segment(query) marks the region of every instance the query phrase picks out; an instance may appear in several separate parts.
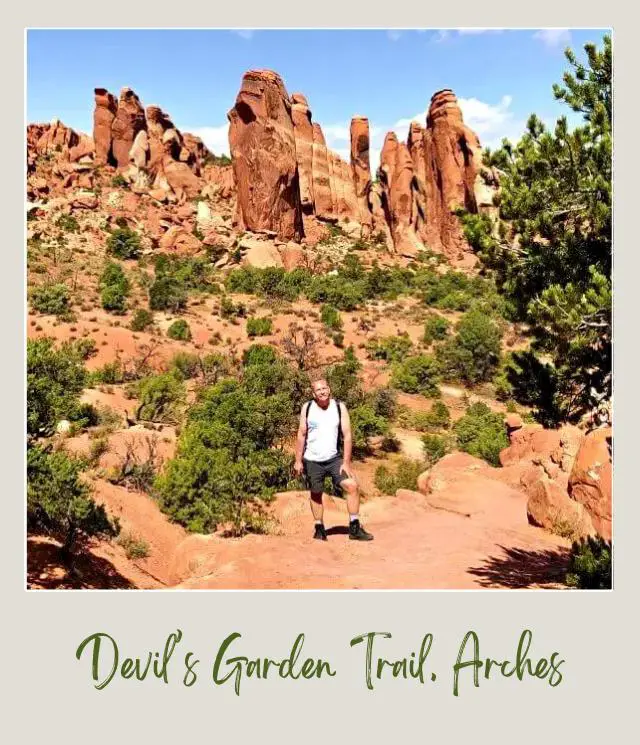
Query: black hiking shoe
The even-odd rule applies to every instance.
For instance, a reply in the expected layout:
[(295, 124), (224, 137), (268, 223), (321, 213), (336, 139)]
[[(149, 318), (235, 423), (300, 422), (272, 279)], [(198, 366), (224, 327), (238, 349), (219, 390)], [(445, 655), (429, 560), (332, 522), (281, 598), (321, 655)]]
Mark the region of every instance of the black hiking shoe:
[(315, 530), (313, 538), (319, 540), (327, 541), (328, 537), (327, 536), (326, 530), (323, 524), (315, 524)]
[(359, 520), (357, 519), (350, 522), (349, 529), (349, 537), (351, 540), (368, 541), (373, 540), (374, 536), (366, 531), (361, 525)]

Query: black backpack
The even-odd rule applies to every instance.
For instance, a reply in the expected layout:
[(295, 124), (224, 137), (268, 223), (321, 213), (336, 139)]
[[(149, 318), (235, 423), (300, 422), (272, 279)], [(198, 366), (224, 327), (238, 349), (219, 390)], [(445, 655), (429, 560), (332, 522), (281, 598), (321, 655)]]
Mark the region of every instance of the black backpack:
[[(336, 403), (338, 410), (338, 426), (337, 445), (337, 449), (338, 453), (342, 453), (343, 441), (343, 436), (341, 426), (342, 413), (341, 408), (341, 403), (338, 399), (334, 399)], [(308, 434), (308, 419), (309, 415), (310, 407), (313, 401), (309, 401), (306, 405), (305, 414), (305, 420), (307, 423), (307, 435), (305, 435), (305, 449), (306, 447), (306, 438)]]

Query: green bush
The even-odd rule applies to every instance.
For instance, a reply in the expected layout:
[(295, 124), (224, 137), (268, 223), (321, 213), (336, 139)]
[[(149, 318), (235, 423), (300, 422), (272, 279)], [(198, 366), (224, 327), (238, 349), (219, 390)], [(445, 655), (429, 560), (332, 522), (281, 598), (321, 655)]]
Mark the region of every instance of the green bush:
[(121, 266), (114, 262), (107, 262), (100, 278), (101, 298), (102, 305), (105, 310), (119, 314), (123, 314), (126, 310), (126, 301), (130, 288), (130, 284)]
[(439, 386), (440, 379), (438, 366), (433, 356), (423, 355), (406, 358), (403, 362), (394, 363), (391, 381), (391, 385), (400, 390), (409, 393), (419, 393), (427, 397), (436, 397), (440, 396)]
[(117, 535), (119, 529), (118, 525), (110, 520), (102, 505), (96, 505), (93, 499), (88, 485), (81, 480), (80, 474), (85, 466), (83, 461), (70, 457), (64, 451), (51, 452), (39, 446), (34, 446), (27, 449), (27, 521), (30, 530), (51, 532), (62, 539), (64, 552), (71, 552), (77, 538), (83, 536), (111, 537)]
[(142, 559), (148, 557), (150, 553), (149, 543), (143, 538), (134, 536), (130, 533), (120, 534), (117, 542), (125, 551), (127, 558), (131, 560)]
[(53, 339), (45, 338), (27, 341), (27, 431), (31, 436), (46, 435), (51, 433), (60, 419), (73, 419), (79, 405), (79, 398), (86, 381), (86, 374), (81, 353), (77, 346), (68, 342), (55, 349)]
[(406, 332), (397, 336), (386, 337), (378, 340), (372, 340), (367, 343), (367, 352), (370, 358), (384, 360), (388, 362), (401, 362), (407, 358), (410, 354), (413, 346), (408, 334)]
[(376, 470), (374, 478), (374, 482), (377, 489), (384, 494), (393, 495), (400, 488), (415, 490), (418, 476), (425, 470), (424, 464), (418, 461), (406, 458), (402, 458), (396, 465), (394, 471), (384, 466), (379, 466)]
[(55, 223), (56, 226), (67, 232), (78, 232), (80, 228), (79, 224), (77, 220), (74, 216), (67, 214), (61, 214), (57, 219)]
[(140, 254), (141, 246), (139, 234), (128, 227), (118, 227), (111, 232), (107, 239), (107, 249), (110, 254), (118, 258), (125, 260), (138, 258)]
[(149, 289), (149, 306), (151, 310), (167, 310), (176, 313), (181, 311), (186, 306), (187, 296), (186, 290), (174, 276), (170, 275), (161, 275), (156, 277), (153, 283)]
[(425, 434), (422, 438), (423, 448), (427, 465), (430, 467), (439, 461), (450, 449), (450, 444), (448, 438), (435, 434)]
[(137, 309), (134, 314), (130, 323), (130, 329), (135, 332), (142, 332), (152, 325), (154, 321), (152, 313), (145, 309)]
[(506, 448), (509, 444), (501, 414), (493, 413), (486, 404), (480, 402), (474, 404), (468, 408), (464, 416), (454, 424), (453, 429), (459, 449), (472, 455), (483, 459), (495, 466), (500, 465), (499, 456), (500, 451)]
[(323, 305), (321, 309), (321, 320), (326, 328), (336, 331), (341, 331), (343, 326), (339, 311), (334, 306), (328, 305)]
[(139, 402), (136, 418), (140, 420), (175, 424), (179, 422), (183, 411), (186, 397), (183, 383), (180, 377), (171, 372), (146, 377), (139, 381), (136, 387), (136, 391)]
[(173, 340), (186, 341), (190, 341), (192, 337), (190, 328), (187, 322), (183, 319), (178, 319), (172, 323), (167, 330), (167, 336)]
[(612, 543), (598, 536), (594, 537), (589, 536), (585, 539), (573, 543), (566, 580), (567, 585), (581, 589), (612, 589), (612, 569), (611, 565), (612, 553)]
[(114, 187), (125, 187), (129, 185), (127, 181), (122, 174), (118, 173), (112, 179), (110, 184)]
[(268, 365), (276, 363), (277, 356), (274, 348), (268, 345), (258, 344), (252, 344), (243, 353), (243, 366), (260, 365)]
[(204, 532), (215, 530), (220, 523), (231, 522), (235, 534), (264, 529), (263, 506), (278, 488), (284, 488), (289, 481), (292, 457), (278, 447), (295, 429), (298, 412), (291, 395), (291, 373), (283, 362), (254, 364), (246, 367), (241, 380), (226, 379), (201, 390), (197, 401), (190, 411), (188, 421), (180, 437), (175, 458), (169, 462), (156, 483), (162, 509), (191, 531)]
[(436, 357), (444, 376), (448, 379), (473, 384), (490, 380), (499, 365), (502, 333), (496, 322), (485, 313), (478, 309), (473, 309), (462, 317), (456, 327), (456, 336), (436, 347)]
[(249, 337), (270, 335), (272, 332), (272, 318), (260, 317), (258, 318), (249, 318), (247, 321), (247, 333)]
[(71, 301), (69, 289), (64, 283), (56, 283), (54, 284), (46, 284), (32, 289), (30, 298), (32, 309), (45, 315), (55, 315), (63, 320), (71, 317)]
[(229, 296), (225, 295), (221, 297), (220, 306), (220, 314), (223, 319), (233, 319), (239, 317), (246, 317), (246, 306), (242, 303), (234, 303), (232, 299)]
[(430, 344), (434, 341), (441, 341), (447, 336), (450, 325), (447, 319), (441, 316), (432, 313), (428, 314), (424, 329), (424, 335), (423, 339), (426, 344)]
[(203, 368), (203, 363), (197, 355), (185, 352), (177, 352), (172, 358), (169, 364), (170, 370), (176, 370), (181, 378), (185, 380), (195, 378)]
[(431, 432), (449, 428), (451, 422), (449, 408), (441, 401), (435, 401), (431, 409), (420, 416), (420, 422), (424, 427), (424, 431)]

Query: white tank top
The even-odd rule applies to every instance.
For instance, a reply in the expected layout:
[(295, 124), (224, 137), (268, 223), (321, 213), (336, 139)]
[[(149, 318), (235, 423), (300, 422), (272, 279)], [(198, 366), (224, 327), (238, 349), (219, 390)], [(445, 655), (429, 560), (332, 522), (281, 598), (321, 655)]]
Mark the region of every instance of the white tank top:
[[(338, 406), (335, 400), (331, 399), (327, 409), (323, 409), (314, 401), (310, 402), (307, 420), (307, 437), (305, 450), (303, 456), (307, 460), (317, 462), (327, 461), (335, 457), (338, 453), (337, 445), (338, 441), (339, 415)], [(307, 404), (305, 404), (305, 414)]]

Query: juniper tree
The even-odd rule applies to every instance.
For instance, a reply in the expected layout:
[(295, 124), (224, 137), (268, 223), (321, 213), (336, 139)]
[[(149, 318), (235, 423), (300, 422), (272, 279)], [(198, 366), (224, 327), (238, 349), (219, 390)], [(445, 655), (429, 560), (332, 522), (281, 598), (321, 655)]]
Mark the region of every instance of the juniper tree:
[(515, 146), (506, 140), (497, 152), (485, 152), (485, 162), (502, 169), (498, 225), (494, 227), (486, 217), (466, 217), (467, 234), (486, 266), (493, 269), (498, 285), (510, 302), (513, 315), (532, 324), (535, 352), (543, 353), (551, 364), (545, 397), (552, 400), (553, 418), (576, 420), (611, 391), (612, 139), (611, 38), (605, 35), (600, 49), (593, 44), (585, 44), (586, 63), (581, 63), (569, 48), (564, 54), (572, 68), (563, 75), (563, 84), (554, 84), (553, 95), (581, 116), (582, 122), (572, 130), (565, 116), (560, 118), (552, 131), (534, 114), (529, 118), (525, 134)]

